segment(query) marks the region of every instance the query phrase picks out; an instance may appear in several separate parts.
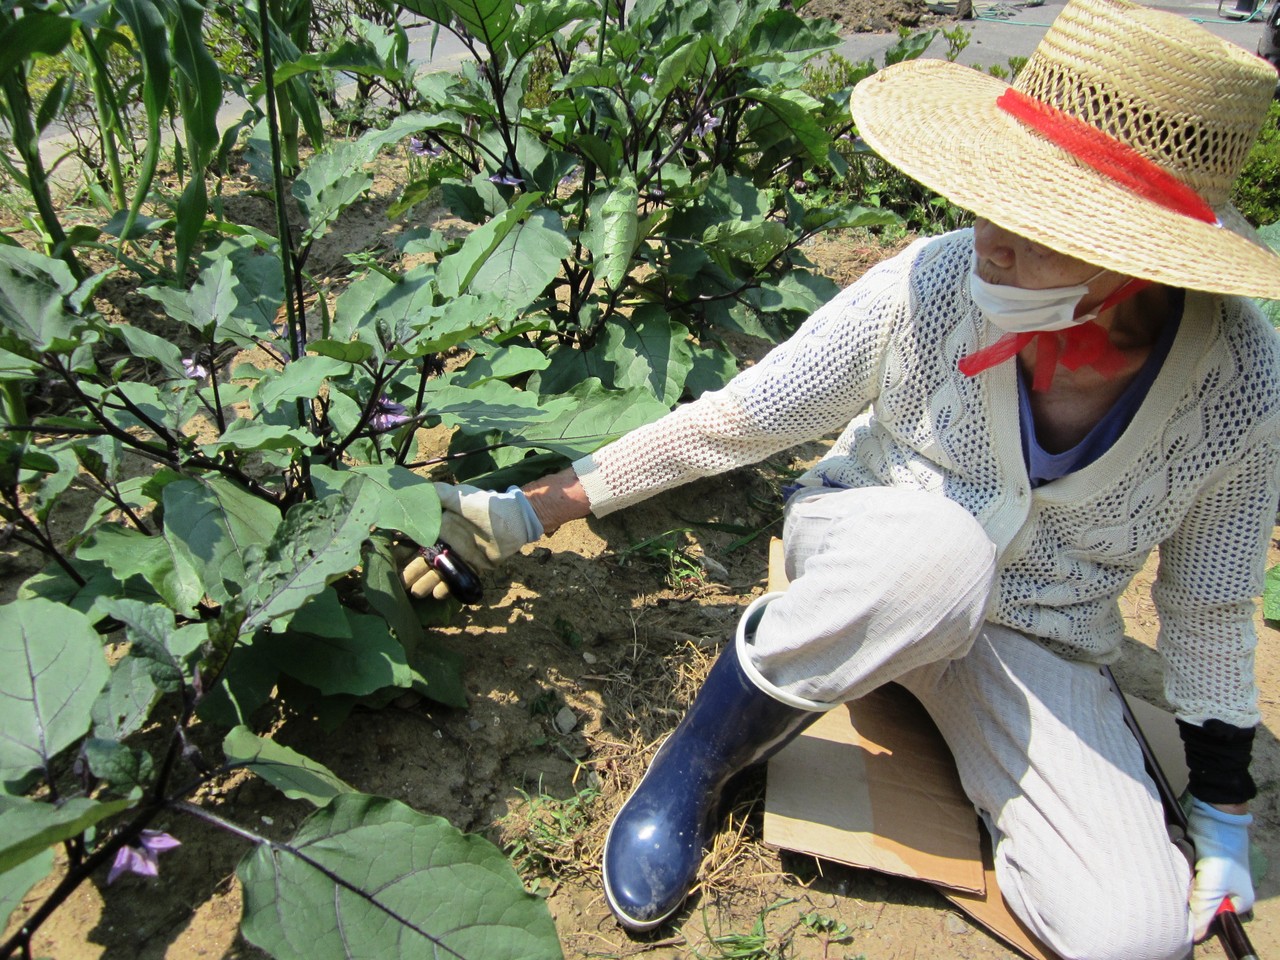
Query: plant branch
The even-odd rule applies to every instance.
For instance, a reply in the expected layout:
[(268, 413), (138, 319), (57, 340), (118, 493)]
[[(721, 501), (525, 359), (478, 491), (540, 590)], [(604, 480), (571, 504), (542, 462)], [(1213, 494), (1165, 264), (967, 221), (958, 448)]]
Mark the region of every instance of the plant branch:
[(2, 494), (13, 514), (14, 522), (20, 525), (27, 534), (35, 538), (36, 543), (30, 545), (51, 557), (76, 584), (81, 587), (85, 586), (86, 581), (57, 547), (50, 536), (28, 516), (19, 503), (16, 489), (5, 488)]

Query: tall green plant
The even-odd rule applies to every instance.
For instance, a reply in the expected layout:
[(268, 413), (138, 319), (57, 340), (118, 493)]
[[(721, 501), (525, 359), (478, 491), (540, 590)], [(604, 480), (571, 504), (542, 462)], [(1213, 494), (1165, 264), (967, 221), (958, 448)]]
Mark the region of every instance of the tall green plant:
[[(321, 764), (260, 735), (253, 719), (274, 690), (301, 695), (333, 717), (411, 689), (450, 705), (465, 705), (459, 661), (429, 629), (449, 608), (426, 612), (411, 605), (397, 577), (397, 542), (433, 543), (440, 518), (432, 471), (496, 486), (580, 456), (733, 374), (724, 333), (780, 336), (834, 291), (803, 259), (802, 242), (823, 228), (892, 222), (881, 210), (805, 208), (791, 190), (800, 166), (832, 163), (845, 104), (803, 94), (803, 64), (835, 36), (774, 4), (641, 3), (628, 12), (583, 0), (541, 4), (415, 0), (414, 9), (462, 36), (478, 56), (459, 76), (417, 76), (420, 109), (353, 141), (323, 144), (304, 158), (287, 137), (309, 75), (340, 62), (308, 55), (283, 24), (296, 11), (249, 5), (245, 31), (258, 39), (268, 167), (259, 188), (277, 207), (275, 235), (246, 224), (222, 224), (223, 236), (205, 234), (204, 187), (216, 69), (198, 37), (196, 0), (113, 0), (135, 37), (149, 95), (143, 111), (151, 128), (169, 111), (198, 120), (181, 142), (187, 181), (174, 207), (173, 256), (191, 269), (144, 290), (169, 320), (163, 329), (95, 312), (99, 282), (44, 254), (0, 246), (0, 378), (7, 390), (0, 450), (0, 516), (16, 540), (49, 559), (0, 616), (0, 837), (0, 892), (13, 904), (49, 869), (48, 847), (65, 842), (70, 860), (65, 878), (0, 952), (14, 956), (71, 891), (110, 864), (121, 870), (182, 861), (154, 826), (161, 814), (195, 816), (246, 840), (244, 936), (276, 956), (331, 954), (529, 956), (559, 955), (550, 917), (488, 845), (391, 801), (360, 795)], [(331, 304), (304, 269), (309, 251), (369, 189), (371, 160), (406, 143), (434, 157), (394, 211), (402, 217), (431, 189), (474, 226), (461, 238), (409, 229), (400, 247), (415, 263), (368, 259)], [(197, 786), (246, 768), (318, 809), (287, 843), (276, 842), (190, 801)], [(48, 522), (73, 485), (95, 491), (98, 501), (76, 536), (60, 543)], [(155, 162), (146, 156), (120, 234), (137, 233)], [(454, 439), (440, 458), (414, 461), (419, 428), (446, 426)], [(187, 733), (195, 722), (227, 728), (219, 755), (196, 752)], [(534, 62), (555, 66), (550, 98), (526, 103)], [(170, 733), (155, 756), (139, 743), (138, 731), (157, 724)], [(121, 642), (125, 656), (107, 664), (102, 637)], [(398, 70), (394, 45), (369, 61)]]
[[(804, 19), (772, 0), (742, 3), (640, 2), (627, 10), (586, 0), (519, 6), (513, 1), (407, 0), (405, 7), (457, 35), (476, 59), (455, 78), (432, 76), (418, 82), (426, 111), (420, 141), (441, 155), (424, 178), (406, 188), (404, 207), (438, 191), (454, 214), (478, 224), (492, 223), (519, 205), (536, 204), (537, 222), (566, 241), (558, 270), (549, 271), (517, 342), (534, 347), (550, 361), (523, 381), (542, 396), (554, 396), (591, 377), (607, 388), (645, 387), (668, 405), (723, 383), (737, 368), (722, 338), (730, 332), (777, 340), (835, 292), (832, 284), (815, 274), (802, 254), (803, 242), (822, 229), (895, 223), (894, 213), (849, 205), (815, 208), (801, 203), (792, 186), (802, 170), (840, 164), (832, 140), (845, 121), (846, 104), (834, 97), (819, 101), (803, 92), (805, 62), (837, 43), (832, 25)], [(528, 96), (536, 56), (555, 69), (551, 103), (530, 103)], [(462, 468), (484, 474), (516, 464), (511, 457), (469, 458)], [(493, 442), (491, 436), (457, 438), (455, 453)]]
[(77, 277), (84, 277), (84, 271), (73, 250), (55, 207), (40, 144), (41, 135), (52, 120), (60, 97), (56, 86), (39, 105), (33, 99), (28, 80), (30, 62), (38, 56), (52, 56), (62, 51), (70, 41), (76, 22), (65, 14), (44, 10), (35, 4), (10, 1), (0, 5), (0, 89), (3, 95), (4, 119), (18, 162), (5, 158), (6, 166), (11, 176), (30, 196), (47, 240), (47, 252), (61, 259)]

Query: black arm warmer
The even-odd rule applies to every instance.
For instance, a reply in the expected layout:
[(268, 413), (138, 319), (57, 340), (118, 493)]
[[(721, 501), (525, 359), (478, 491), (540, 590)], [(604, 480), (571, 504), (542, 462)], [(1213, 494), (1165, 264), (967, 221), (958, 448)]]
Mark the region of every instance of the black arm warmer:
[(1188, 789), (1192, 795), (1207, 803), (1228, 804), (1245, 802), (1256, 796), (1256, 786), (1249, 772), (1255, 728), (1240, 728), (1216, 719), (1211, 719), (1201, 726), (1187, 723), (1179, 719), (1177, 723), (1184, 746), (1190, 777)]

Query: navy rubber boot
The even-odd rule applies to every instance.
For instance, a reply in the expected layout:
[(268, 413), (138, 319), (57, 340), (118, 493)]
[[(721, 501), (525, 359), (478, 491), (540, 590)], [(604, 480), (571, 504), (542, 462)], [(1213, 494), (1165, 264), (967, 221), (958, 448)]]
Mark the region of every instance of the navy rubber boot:
[(605, 842), (602, 870), (607, 903), (622, 925), (636, 931), (651, 930), (678, 910), (694, 883), (706, 848), (714, 832), (721, 791), (732, 776), (772, 755), (820, 716), (821, 712), (787, 705), (759, 688), (743, 669), (737, 644), (722, 651), (685, 717), (661, 746), (644, 777), (614, 819)]

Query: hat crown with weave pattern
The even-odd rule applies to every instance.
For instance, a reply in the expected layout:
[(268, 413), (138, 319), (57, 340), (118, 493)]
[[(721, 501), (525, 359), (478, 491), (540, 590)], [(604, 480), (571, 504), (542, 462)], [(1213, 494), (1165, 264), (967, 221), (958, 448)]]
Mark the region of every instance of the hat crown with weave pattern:
[(1017, 77), (1014, 88), (1086, 122), (1132, 148), (1190, 186), (1214, 208), (1223, 206), (1260, 130), (1276, 88), (1275, 72), (1264, 61), (1239, 47), (1219, 39), (1183, 17), (1120, 0), (1079, 0), (1066, 6)]

